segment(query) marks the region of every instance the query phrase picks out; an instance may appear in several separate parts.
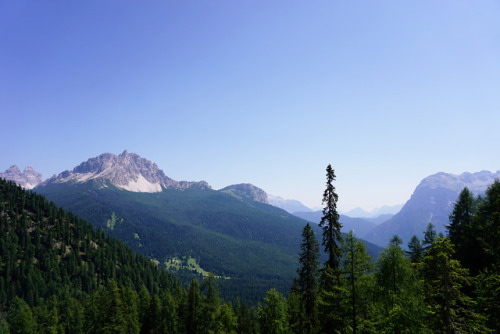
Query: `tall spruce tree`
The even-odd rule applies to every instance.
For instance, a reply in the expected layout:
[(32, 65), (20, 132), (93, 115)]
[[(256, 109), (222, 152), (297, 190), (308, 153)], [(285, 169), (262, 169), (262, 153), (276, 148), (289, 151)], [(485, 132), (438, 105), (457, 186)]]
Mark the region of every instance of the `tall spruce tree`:
[(323, 214), (320, 224), (323, 230), (323, 240), (322, 244), (328, 256), (322, 275), (322, 287), (320, 303), (321, 307), (321, 322), (322, 331), (326, 333), (331, 333), (342, 332), (346, 326), (345, 307), (344, 299), (345, 293), (343, 285), (343, 275), (340, 267), (341, 255), (341, 247), (343, 243), (341, 232), (342, 225), (339, 221), (339, 215), (337, 211), (337, 206), (338, 196), (333, 185), (336, 177), (330, 163), (326, 170), (326, 176), (327, 180), (322, 202), (325, 206), (323, 210)]
[(471, 274), (476, 275), (483, 266), (484, 258), (484, 253), (480, 241), (481, 237), (480, 224), (475, 224), (478, 211), (478, 202), (468, 188), (464, 188), (460, 194), (449, 217), (450, 224), (446, 226), (449, 238), (455, 249), (455, 258), (460, 261), (463, 266), (470, 270)]
[(319, 244), (310, 225), (308, 223), (304, 228), (302, 234), (303, 240), (301, 244), (301, 250), (299, 260), (300, 266), (297, 271), (299, 276), (298, 281), (298, 288), (300, 295), (300, 302), (303, 319), (301, 323), (301, 332), (306, 333), (313, 333), (316, 326), (317, 314), (317, 302), (318, 286), (317, 277), (319, 261)]
[(325, 251), (328, 255), (328, 259), (326, 263), (331, 269), (336, 270), (339, 268), (341, 253), (341, 244), (343, 243), (343, 239), (341, 233), (342, 224), (339, 221), (339, 216), (337, 209), (338, 196), (333, 185), (333, 182), (336, 178), (334, 171), (329, 163), (326, 170), (326, 177), (327, 179), (326, 188), (323, 194), (323, 198), (322, 202), (325, 206), (323, 209), (323, 215), (320, 222), (320, 226), (323, 230), (323, 240), (322, 244), (325, 248)]

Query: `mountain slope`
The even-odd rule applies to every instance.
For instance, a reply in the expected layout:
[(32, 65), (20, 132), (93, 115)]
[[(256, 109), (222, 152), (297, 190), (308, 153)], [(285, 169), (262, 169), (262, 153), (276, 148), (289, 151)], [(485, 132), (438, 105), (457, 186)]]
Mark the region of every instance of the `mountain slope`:
[[(193, 257), (205, 271), (232, 278), (221, 282), (222, 295), (236, 289), (247, 295), (246, 303), (254, 304), (263, 297), (268, 289), (275, 287), (284, 292), (288, 291), (295, 274), (302, 229), (307, 222), (278, 208), (248, 198), (213, 190), (206, 183), (180, 182), (169, 179), (154, 165), (136, 155), (125, 153), (117, 156), (107, 154), (90, 160), (70, 171), (64, 172), (39, 186), (35, 190), (67, 209), (83, 217), (96, 226), (106, 229), (107, 233), (122, 240), (133, 249), (158, 260), (162, 265), (167, 261), (182, 257)], [(138, 173), (151, 185), (161, 185), (161, 191), (149, 188), (150, 192), (128, 191), (131, 181), (139, 178)], [(149, 166), (155, 172), (148, 173), (143, 166)], [(225, 289), (226, 285), (238, 288)]]
[(159, 270), (151, 261), (136, 253), (119, 241), (111, 238), (101, 231), (97, 231), (89, 224), (76, 216), (57, 207), (53, 202), (49, 202), (42, 196), (23, 190), (12, 182), (0, 179), (0, 306), (0, 312), (3, 306), (16, 296), (21, 298), (31, 305), (36, 305), (66, 290), (74, 297), (79, 298), (105, 285), (112, 279), (121, 284), (133, 287), (138, 292), (143, 284), (152, 292), (164, 289), (173, 289), (180, 286), (180, 282), (164, 270)]
[(416, 235), (421, 239), (428, 223), (432, 223), (438, 232), (446, 232), (445, 225), (449, 224), (449, 216), (457, 199), (460, 192), (466, 187), (475, 194), (483, 194), (487, 188), (496, 178), (500, 178), (500, 171), (493, 173), (486, 171), (482, 171), (477, 173), (464, 173), (459, 175), (449, 174), (441, 172), (430, 176), (421, 181), (410, 198), (403, 207), (400, 212), (387, 221), (374, 228), (370, 233), (365, 235), (365, 239), (378, 245), (383, 247), (388, 243), (395, 233), (402, 238), (404, 246), (408, 243), (412, 236)]

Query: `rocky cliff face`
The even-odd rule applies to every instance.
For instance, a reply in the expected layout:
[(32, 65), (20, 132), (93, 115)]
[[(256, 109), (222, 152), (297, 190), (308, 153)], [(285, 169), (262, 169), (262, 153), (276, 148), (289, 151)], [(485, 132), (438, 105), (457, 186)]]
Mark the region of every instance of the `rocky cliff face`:
[(5, 173), (0, 173), (0, 177), (8, 180), (13, 181), (22, 187), (26, 189), (31, 189), (33, 188), (42, 182), (42, 175), (34, 170), (32, 167), (26, 167), (22, 173), (19, 168), (15, 164), (5, 171)]
[(104, 187), (107, 181), (111, 182), (115, 187), (134, 192), (160, 192), (164, 189), (185, 189), (189, 188), (206, 189), (210, 189), (210, 186), (205, 182), (191, 182), (183, 181), (179, 182), (167, 177), (161, 169), (154, 163), (135, 154), (125, 151), (119, 155), (108, 153), (90, 159), (76, 167), (71, 171), (66, 171), (48, 180), (43, 184), (69, 182), (78, 182), (80, 183), (92, 180), (101, 181)]
[(263, 190), (251, 184), (238, 184), (234, 185), (231, 185), (220, 190), (220, 191), (228, 193), (236, 197), (250, 199), (254, 201), (266, 204), (269, 204), (268, 197), (267, 193)]

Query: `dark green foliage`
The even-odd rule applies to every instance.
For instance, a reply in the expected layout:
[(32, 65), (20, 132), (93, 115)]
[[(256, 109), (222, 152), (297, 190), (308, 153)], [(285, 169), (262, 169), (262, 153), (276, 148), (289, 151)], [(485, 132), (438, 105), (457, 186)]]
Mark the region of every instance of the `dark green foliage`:
[(478, 202), (470, 191), (465, 187), (459, 197), (450, 216), (450, 223), (447, 227), (450, 240), (455, 247), (455, 256), (461, 263), (464, 267), (469, 269), (472, 274), (477, 274), (482, 266), (485, 254), (482, 250), (478, 236), (479, 230), (479, 225), (475, 222), (478, 211)]
[(425, 315), (425, 306), (423, 302), (422, 291), (422, 287), (417, 277), (417, 272), (412, 266), (410, 260), (404, 256), (404, 252), (396, 243), (391, 243), (387, 248), (383, 250), (376, 263), (376, 271), (375, 275), (376, 283), (374, 287), (375, 303), (375, 311), (373, 314), (374, 325), (378, 332), (413, 333), (419, 333), (423, 331), (425, 327), (423, 320)]
[(479, 274), (474, 280), (476, 284), (475, 292), (477, 296), (478, 307), (477, 308), (478, 312), (485, 316), (487, 320), (486, 325), (496, 333), (500, 333), (500, 273), (487, 270)]
[(422, 271), (425, 285), (424, 289), (426, 301), (430, 311), (428, 317), (429, 328), (434, 332), (455, 333), (484, 333), (487, 331), (482, 322), (482, 318), (473, 311), (475, 308), (475, 301), (465, 294), (462, 289), (466, 285), (470, 285), (468, 271), (462, 267), (458, 261), (452, 258), (454, 252), (452, 244), (448, 238), (438, 238), (430, 247), (424, 259)]
[(314, 331), (317, 325), (317, 315), (318, 281), (319, 251), (319, 244), (310, 225), (307, 223), (302, 232), (302, 239), (299, 261), (297, 288), (300, 301), (300, 327), (302, 332), (307, 333), (315, 332)]
[(419, 263), (422, 261), (424, 254), (424, 250), (422, 246), (421, 242), (418, 237), (414, 235), (408, 244), (408, 251), (406, 252), (409, 257), (410, 261), (413, 263)]
[(0, 180), (0, 202), (3, 208), (1, 212), (0, 255), (2, 266), (0, 270), (0, 283), (3, 287), (0, 304), (6, 304), (17, 295), (31, 306), (40, 304), (53, 295), (65, 296), (64, 299), (70, 301), (70, 297), (80, 299), (100, 286), (105, 286), (110, 279), (116, 279), (117, 283), (138, 288), (144, 283), (151, 291), (158, 292), (162, 289), (172, 288), (180, 284), (171, 274), (156, 268), (154, 264), (143, 256), (135, 253), (120, 242), (107, 236), (103, 231), (95, 231), (92, 226), (72, 214), (56, 208), (55, 203), (50, 203), (43, 197), (32, 192), (26, 192), (13, 183)]
[(427, 227), (424, 233), (424, 238), (422, 242), (422, 246), (425, 252), (426, 251), (427, 251), (433, 242), (435, 242), (437, 238), (437, 233), (432, 223), (428, 223)]
[(343, 259), (342, 264), (346, 281), (346, 299), (347, 308), (350, 315), (351, 323), (351, 328), (354, 334), (358, 331), (358, 324), (366, 318), (365, 304), (367, 303), (366, 295), (363, 293), (365, 288), (366, 282), (365, 282), (367, 274), (371, 271), (372, 267), (371, 257), (369, 256), (364, 243), (356, 238), (351, 230), (346, 236), (343, 248), (342, 247)]
[(497, 273), (500, 267), (500, 181), (495, 179), (495, 182), (487, 189), (485, 198), (480, 205), (480, 213), (478, 219), (481, 230), (480, 233), (482, 238), (481, 242), (485, 253), (486, 261), (485, 266), (490, 266), (493, 268), (497, 268)]
[(23, 300), (18, 297), (14, 297), (11, 302), (8, 312), (8, 321), (9, 325), (10, 333), (17, 334), (27, 334), (36, 333), (36, 323), (31, 310), (28, 304)]
[(264, 306), (259, 306), (259, 311), (260, 329), (262, 333), (276, 334), (287, 333), (288, 329), (288, 320), (286, 310), (286, 302), (284, 297), (279, 292), (272, 288), (266, 295), (264, 299)]

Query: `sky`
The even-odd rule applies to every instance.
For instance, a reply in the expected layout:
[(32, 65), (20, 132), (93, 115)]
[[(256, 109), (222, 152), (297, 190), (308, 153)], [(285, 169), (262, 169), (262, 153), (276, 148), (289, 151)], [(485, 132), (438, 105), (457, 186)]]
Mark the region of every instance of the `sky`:
[(25, 1), (0, 1), (0, 172), (15, 164), (22, 169), (30, 165), (46, 178), (77, 166), (88, 159), (106, 152), (119, 154), (126, 149), (156, 163), (168, 176), (176, 180), (207, 181), (215, 190), (236, 183), (251, 183), (273, 195), (300, 201), (310, 207), (320, 207), (326, 180), (326, 165), (332, 164), (341, 212), (360, 207), (367, 210), (406, 202), (422, 179), (440, 171), (454, 173), (500, 170), (500, 1), (282, 1), (200, 1), (161, 0), (141, 1)]

